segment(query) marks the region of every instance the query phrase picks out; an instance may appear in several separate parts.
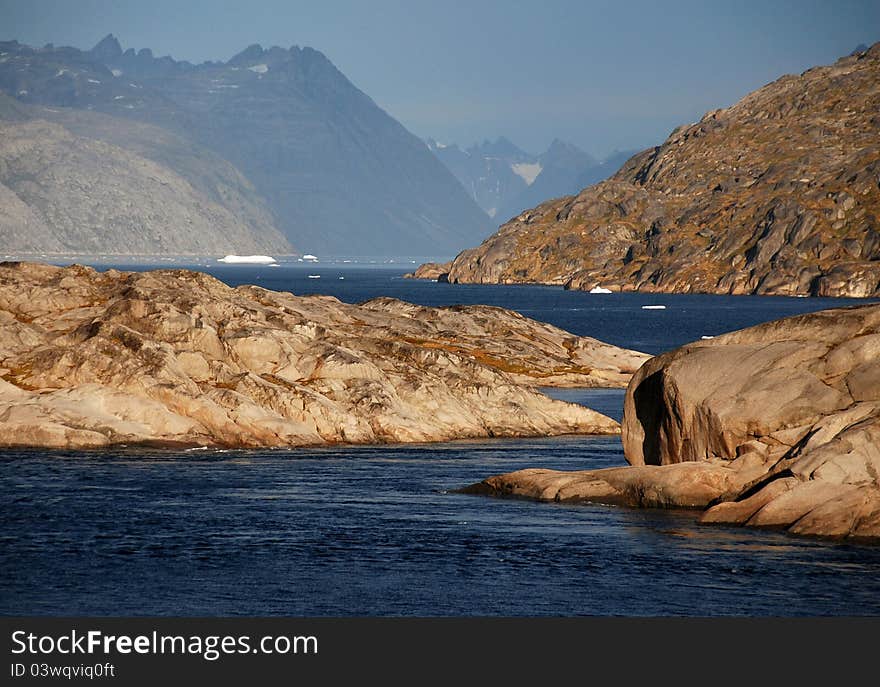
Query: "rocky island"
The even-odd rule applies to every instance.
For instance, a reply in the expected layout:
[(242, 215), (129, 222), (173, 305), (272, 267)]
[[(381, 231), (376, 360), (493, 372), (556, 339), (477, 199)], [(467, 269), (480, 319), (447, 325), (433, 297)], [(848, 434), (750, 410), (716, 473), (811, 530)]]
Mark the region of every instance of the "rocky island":
[(500, 308), (483, 306), (423, 307), (384, 297), (354, 306), (326, 296), (301, 297), (251, 286), (232, 288), (203, 273), (175, 269), (136, 273), (10, 262), (0, 264), (0, 446), (88, 448), (126, 444), (274, 447), (350, 443), (423, 442), (462, 438), (620, 432), (617, 422), (586, 408), (546, 397), (535, 386), (623, 386), (649, 356), (571, 334)]
[(517, 496), (553, 501), (617, 503), (634, 506), (702, 509), (701, 522), (780, 528), (795, 533), (880, 542), (880, 304), (824, 311), (780, 320), (681, 347), (651, 359), (632, 377), (625, 399), (622, 439), (628, 467), (576, 472), (531, 469), (493, 477), (464, 490), (473, 493)]
[(880, 295), (880, 185), (880, 47), (879, 43), (827, 66), (813, 68), (800, 75), (787, 75), (747, 96), (731, 107), (708, 112), (699, 122), (678, 127), (663, 144), (631, 157), (614, 176), (573, 196), (550, 200), (512, 219), (478, 247), (463, 251), (449, 264), (427, 266), (413, 275), (457, 283), (546, 283), (590, 291), (597, 286), (616, 291), (869, 297)]

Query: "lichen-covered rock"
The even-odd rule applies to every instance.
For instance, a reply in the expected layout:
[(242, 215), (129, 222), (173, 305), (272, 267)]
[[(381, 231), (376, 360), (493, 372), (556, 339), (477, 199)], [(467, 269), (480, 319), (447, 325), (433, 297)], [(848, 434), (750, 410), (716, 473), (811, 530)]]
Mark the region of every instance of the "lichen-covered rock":
[(730, 108), (708, 112), (699, 122), (678, 127), (662, 145), (633, 156), (616, 175), (573, 196), (551, 200), (512, 219), (479, 246), (459, 253), (447, 272), (451, 283), (547, 283), (588, 291), (597, 285), (616, 291), (741, 293), (863, 297), (880, 295), (880, 188), (876, 182), (880, 168), (880, 47), (879, 42), (869, 49), (796, 76), (789, 74), (747, 96)]
[(127, 443), (171, 443), (240, 446), (292, 446), (346, 442), (417, 442), (473, 437), (619, 432), (618, 423), (586, 408), (550, 399), (532, 388), (537, 385), (622, 386), (648, 356), (577, 336), (502, 309), (482, 306), (426, 308), (386, 298), (352, 306), (324, 296), (301, 297), (250, 286), (231, 288), (205, 274), (181, 270), (129, 273), (26, 263), (1, 263), (0, 268), (0, 445), (71, 447), (93, 447)]

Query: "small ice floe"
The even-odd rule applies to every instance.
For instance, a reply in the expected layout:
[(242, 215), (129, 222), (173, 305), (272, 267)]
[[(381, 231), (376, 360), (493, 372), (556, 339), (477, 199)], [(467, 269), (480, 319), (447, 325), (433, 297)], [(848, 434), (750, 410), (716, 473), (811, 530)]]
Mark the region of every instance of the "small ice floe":
[(118, 69), (111, 69), (111, 74), (115, 77), (120, 77), (123, 73), (123, 71)]
[(268, 65), (264, 64), (259, 64), (246, 68), (255, 73), (260, 74), (264, 74), (269, 71)]
[(321, 278), (321, 275), (308, 275), (308, 278), (311, 279), (317, 279)]
[(600, 286), (596, 286), (590, 289), (589, 293), (594, 294), (611, 294), (612, 292), (611, 290)]
[(663, 305), (644, 305), (640, 307), (642, 308), (640, 309), (650, 310), (665, 310), (667, 306)]
[(346, 278), (343, 276), (339, 276), (338, 278), (339, 280), (343, 280)]
[(702, 335), (701, 338), (703, 340), (710, 340), (715, 338), (714, 336), (710, 335)]
[(265, 255), (247, 255), (245, 256), (231, 254), (217, 260), (220, 262), (230, 264), (266, 264), (277, 263), (276, 259), (273, 257)]
[(318, 257), (314, 255), (310, 254), (304, 254), (301, 259), (305, 261), (309, 261), (316, 262), (318, 261)]
[(796, 297), (801, 298), (806, 298), (809, 296), (806, 294), (797, 294)]
[(267, 266), (271, 267), (280, 267), (280, 265), (276, 262), (277, 263), (272, 263)]
[(184, 450), (186, 451), (184, 452), (203, 451), (208, 450), (208, 446), (200, 446), (196, 447), (192, 447)]
[(88, 80), (87, 78), (88, 83), (97, 84), (101, 84), (101, 82), (102, 81), (89, 78)]

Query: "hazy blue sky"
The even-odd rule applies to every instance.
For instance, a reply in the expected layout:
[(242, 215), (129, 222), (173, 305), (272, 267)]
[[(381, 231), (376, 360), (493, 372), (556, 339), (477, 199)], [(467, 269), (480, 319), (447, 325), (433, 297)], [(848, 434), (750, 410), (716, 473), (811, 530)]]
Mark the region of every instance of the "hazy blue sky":
[(876, 0), (755, 0), (642, 2), (481, 0), (433, 2), (394, 0), (300, 2), (289, 0), (210, 2), (202, 0), (0, 0), (0, 40), (15, 38), (30, 45), (57, 44), (88, 48), (112, 31), (125, 47), (151, 47), (156, 54), (194, 61), (227, 59), (251, 43), (310, 46), (323, 51), (354, 83), (417, 135), (468, 144), (477, 139), (505, 135), (524, 148), (539, 153), (555, 136), (575, 143), (602, 156), (614, 149), (642, 147), (662, 141), (676, 125), (697, 119), (707, 110), (730, 104), (746, 93), (782, 75), (833, 61), (861, 43), (880, 41), (880, 3)]

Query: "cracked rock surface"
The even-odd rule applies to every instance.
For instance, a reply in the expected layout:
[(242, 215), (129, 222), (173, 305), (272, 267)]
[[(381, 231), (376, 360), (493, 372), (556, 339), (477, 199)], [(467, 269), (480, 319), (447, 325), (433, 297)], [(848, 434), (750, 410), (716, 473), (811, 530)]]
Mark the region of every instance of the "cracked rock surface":
[(0, 268), (0, 445), (84, 448), (137, 443), (263, 447), (349, 443), (424, 442), (462, 438), (620, 432), (617, 422), (589, 409), (545, 397), (534, 386), (624, 386), (648, 356), (569, 333), (500, 308), (480, 306), (428, 308), (382, 297), (354, 306), (326, 296), (301, 297), (251, 286), (232, 288), (203, 273), (179, 270), (132, 273), (26, 263), (1, 263)]
[(633, 156), (613, 177), (571, 196), (550, 200), (513, 218), (479, 246), (461, 252), (451, 264), (415, 272), (417, 277), (442, 278), (453, 283), (547, 283), (588, 291), (597, 286), (617, 291), (870, 297), (880, 295), (880, 114), (880, 45), (797, 75), (787, 75), (752, 93), (729, 108), (708, 112), (699, 122), (678, 127), (663, 144)]
[(493, 477), (468, 489), (473, 492), (554, 500), (582, 500), (645, 506), (701, 508), (701, 522), (780, 528), (798, 534), (880, 541), (880, 304), (825, 311), (779, 320), (682, 347), (649, 360), (632, 378), (625, 399), (622, 439), (628, 467), (569, 473), (536, 469)]

